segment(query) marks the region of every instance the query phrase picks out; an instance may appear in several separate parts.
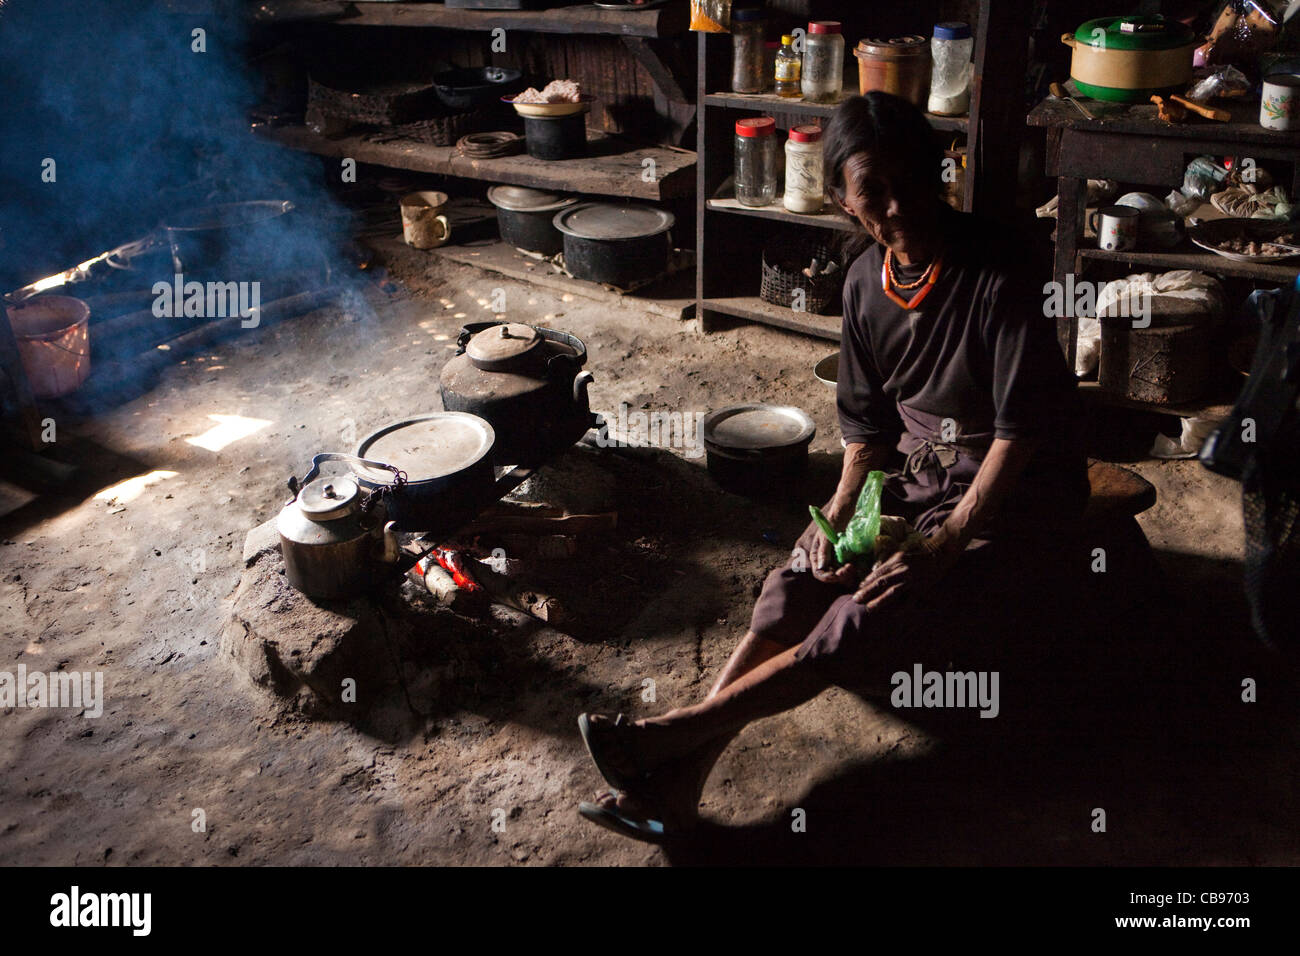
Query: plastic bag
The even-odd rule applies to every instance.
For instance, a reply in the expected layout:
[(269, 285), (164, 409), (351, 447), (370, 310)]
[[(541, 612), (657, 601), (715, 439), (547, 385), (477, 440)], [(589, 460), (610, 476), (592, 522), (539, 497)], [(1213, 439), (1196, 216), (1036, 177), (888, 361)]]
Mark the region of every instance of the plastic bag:
[(728, 32), (730, 28), (731, 0), (691, 0), (690, 11), (690, 30), (700, 32)]
[(1226, 66), (1197, 81), (1188, 92), (1187, 99), (1197, 102), (1206, 102), (1215, 98), (1226, 98), (1243, 96), (1250, 91), (1252, 85), (1249, 79), (1236, 67)]
[(1224, 6), (1210, 31), (1208, 41), (1195, 51), (1193, 63), (1197, 66), (1233, 63), (1244, 64), (1256, 62), (1261, 55), (1273, 49), (1281, 35), (1282, 11), (1287, 5), (1283, 0), (1231, 0)]
[(1158, 274), (1149, 273), (1135, 274), (1107, 283), (1098, 295), (1095, 310), (1097, 316), (1131, 316), (1141, 314), (1143, 304), (1149, 305), (1152, 313), (1160, 314), (1162, 301), (1186, 300), (1196, 304), (1206, 315), (1219, 316), (1225, 314), (1227, 300), (1222, 284), (1215, 278), (1200, 272), (1189, 270), (1174, 270)]
[(1248, 185), (1229, 187), (1211, 196), (1211, 203), (1217, 209), (1232, 218), (1248, 218), (1278, 220), (1285, 220), (1289, 218), (1293, 208), (1285, 190), (1278, 185), (1263, 191)]
[(853, 514), (842, 533), (835, 531), (818, 507), (810, 506), (810, 513), (822, 531), (834, 546), (835, 556), (838, 564), (842, 565), (863, 557), (874, 557), (876, 540), (880, 526), (880, 502), (885, 473), (873, 470), (868, 476), (858, 497)]
[(1228, 170), (1216, 162), (1211, 156), (1198, 156), (1186, 168), (1181, 192), (1190, 199), (1194, 199), (1200, 202), (1206, 201), (1228, 177)]

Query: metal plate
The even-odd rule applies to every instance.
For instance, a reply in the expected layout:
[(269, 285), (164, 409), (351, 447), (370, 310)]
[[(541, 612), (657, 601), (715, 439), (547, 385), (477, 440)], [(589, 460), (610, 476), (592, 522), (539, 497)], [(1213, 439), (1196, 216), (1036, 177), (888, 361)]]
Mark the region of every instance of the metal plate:
[(669, 212), (645, 205), (593, 202), (576, 205), (555, 214), (554, 225), (559, 231), (578, 238), (601, 240), (620, 240), (644, 238), (667, 232), (675, 223), (675, 216)]
[(1278, 221), (1232, 218), (1204, 221), (1187, 232), (1192, 242), (1201, 248), (1230, 260), (1254, 263), (1268, 263), (1293, 258), (1300, 253), (1284, 252), (1277, 254), (1250, 255), (1218, 249), (1216, 243), (1245, 235), (1251, 240), (1266, 242), (1286, 232), (1300, 232), (1300, 225)]
[(488, 200), (495, 206), (508, 211), (531, 212), (552, 212), (577, 203), (576, 198), (542, 190), (510, 185), (497, 185), (490, 188), (487, 193)]
[(839, 351), (829, 355), (818, 361), (814, 368), (814, 374), (817, 379), (825, 384), (832, 386), (837, 386), (838, 379)]
[(815, 424), (809, 415), (797, 407), (751, 403), (731, 406), (711, 412), (703, 421), (704, 442), (722, 451), (761, 451), (790, 448), (811, 441), (816, 432)]
[[(436, 412), (391, 423), (365, 439), (358, 449), (357, 456), (393, 465), (406, 473), (409, 483), (444, 477), (465, 470), (489, 455), (495, 442), (495, 434), (490, 424), (480, 417), (462, 412)], [(357, 471), (365, 480), (387, 484), (393, 479), (390, 472), (358, 467)]]

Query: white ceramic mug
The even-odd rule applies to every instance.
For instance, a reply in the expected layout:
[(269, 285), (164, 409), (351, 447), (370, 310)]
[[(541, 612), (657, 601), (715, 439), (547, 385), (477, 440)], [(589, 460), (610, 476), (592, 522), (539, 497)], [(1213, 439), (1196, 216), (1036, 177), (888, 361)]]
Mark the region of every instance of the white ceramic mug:
[(400, 207), (404, 240), (413, 247), (419, 249), (431, 249), (442, 245), (450, 239), (451, 229), (448, 219), (442, 212), (449, 200), (448, 194), (438, 191), (421, 191), (407, 194), (400, 201)]
[(1134, 207), (1115, 205), (1101, 208), (1092, 212), (1089, 218), (1089, 225), (1097, 235), (1098, 248), (1110, 251), (1120, 251), (1136, 249), (1140, 211)]
[(1261, 126), (1268, 129), (1284, 131), (1300, 128), (1300, 74), (1274, 74), (1263, 78), (1259, 120)]

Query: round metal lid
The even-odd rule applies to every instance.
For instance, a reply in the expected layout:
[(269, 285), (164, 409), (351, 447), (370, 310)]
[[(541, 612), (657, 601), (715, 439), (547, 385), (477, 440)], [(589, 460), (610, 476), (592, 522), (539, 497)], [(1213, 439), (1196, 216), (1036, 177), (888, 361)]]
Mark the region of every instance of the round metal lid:
[(474, 335), (466, 345), (466, 355), (476, 367), (486, 370), (498, 370), (515, 365), (530, 356), (543, 340), (541, 333), (533, 327), (520, 323), (506, 323), (487, 328)]
[[(357, 456), (393, 465), (406, 473), (408, 482), (429, 480), (454, 474), (476, 464), (490, 453), (495, 441), (495, 434), (490, 424), (480, 417), (462, 412), (436, 412), (391, 423), (363, 440), (357, 450)], [(392, 482), (392, 472), (357, 466), (358, 475), (367, 480), (387, 484)]]
[(549, 212), (558, 210), (576, 203), (577, 198), (543, 190), (510, 185), (496, 185), (487, 190), (487, 198), (494, 206), (509, 211), (532, 212)]
[(755, 403), (747, 403), (722, 408), (707, 415), (703, 423), (704, 440), (724, 451), (730, 449), (747, 451), (785, 448), (809, 442), (816, 433), (815, 423), (807, 413), (795, 406), (780, 406)]
[(837, 386), (840, 354), (836, 352), (829, 355), (818, 361), (814, 368), (814, 374), (817, 379), (827, 385)]
[(578, 238), (601, 240), (623, 240), (649, 237), (667, 232), (674, 224), (675, 218), (672, 213), (645, 205), (593, 202), (576, 205), (558, 212), (553, 219), (555, 227), (564, 233)]
[(332, 520), (347, 515), (360, 495), (359, 486), (353, 478), (347, 476), (318, 477), (301, 488), (298, 497), (298, 505), (302, 512), (313, 521)]

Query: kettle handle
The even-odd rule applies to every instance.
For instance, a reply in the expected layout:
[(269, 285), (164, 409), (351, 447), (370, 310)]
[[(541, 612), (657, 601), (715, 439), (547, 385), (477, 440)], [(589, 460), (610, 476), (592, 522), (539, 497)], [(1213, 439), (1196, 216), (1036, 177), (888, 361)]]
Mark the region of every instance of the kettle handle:
[(321, 453), (313, 457), (311, 467), (307, 474), (301, 480), (292, 475), (288, 481), (288, 486), (296, 497), (301, 488), (316, 478), (319, 474), (321, 463), (328, 461), (341, 461), (393, 472), (395, 477), (399, 475), (399, 471), (395, 466), (385, 463), (340, 453)]

